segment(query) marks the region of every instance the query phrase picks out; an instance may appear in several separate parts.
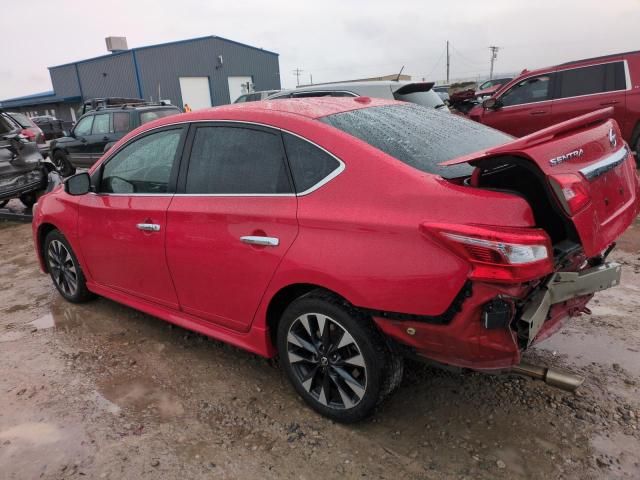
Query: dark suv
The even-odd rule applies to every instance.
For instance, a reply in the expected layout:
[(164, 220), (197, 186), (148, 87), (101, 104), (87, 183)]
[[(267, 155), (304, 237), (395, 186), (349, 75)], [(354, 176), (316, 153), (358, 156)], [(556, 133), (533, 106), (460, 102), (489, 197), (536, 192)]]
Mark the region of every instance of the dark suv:
[(163, 102), (159, 103), (147, 103), (142, 103), (100, 106), (82, 116), (68, 135), (52, 141), (50, 145), (50, 156), (58, 171), (64, 176), (72, 175), (77, 167), (88, 168), (101, 157), (103, 153), (130, 131), (150, 121), (182, 112), (178, 107)]

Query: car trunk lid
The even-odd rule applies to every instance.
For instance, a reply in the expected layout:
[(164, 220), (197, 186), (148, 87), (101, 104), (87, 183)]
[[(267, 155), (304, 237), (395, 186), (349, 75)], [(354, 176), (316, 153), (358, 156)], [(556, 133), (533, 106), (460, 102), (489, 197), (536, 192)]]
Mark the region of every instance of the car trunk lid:
[(491, 159), (495, 169), (496, 159), (503, 159), (506, 166), (512, 158), (524, 159), (536, 165), (544, 176), (554, 201), (561, 207), (566, 217), (572, 222), (586, 255), (590, 257), (597, 255), (610, 245), (626, 229), (638, 212), (638, 184), (633, 157), (630, 150), (623, 140), (616, 122), (610, 119), (613, 109), (609, 108), (597, 111), (553, 126), (497, 147), (467, 155), (441, 164), (446, 165), (468, 163), (481, 168)]

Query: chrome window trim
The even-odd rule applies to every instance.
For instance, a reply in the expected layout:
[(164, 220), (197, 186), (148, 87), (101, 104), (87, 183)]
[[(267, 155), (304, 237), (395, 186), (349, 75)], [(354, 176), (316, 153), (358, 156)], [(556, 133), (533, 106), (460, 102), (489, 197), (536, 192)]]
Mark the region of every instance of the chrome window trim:
[[(504, 109), (547, 102), (555, 102), (579, 98), (627, 91), (631, 90), (631, 82), (627, 59), (617, 60), (580, 66), (578, 67), (569, 67), (542, 74), (535, 74), (524, 78), (517, 82), (508, 90), (505, 93), (510, 90), (519, 83), (530, 78), (534, 78), (538, 76), (549, 75), (561, 72), (594, 66), (623, 62), (625, 73), (625, 80), (626, 86), (624, 89), (612, 90), (590, 94), (580, 95), (568, 97), (554, 98), (540, 101), (501, 107)], [(501, 94), (499, 98), (500, 98), (505, 94)]]
[(616, 152), (601, 160), (595, 163), (582, 168), (580, 171), (588, 180), (591, 180), (623, 163), (629, 153), (628, 149), (624, 146)]
[(327, 183), (335, 178), (345, 170), (346, 166), (342, 160), (324, 148), (312, 141), (300, 135), (285, 129), (271, 125), (256, 122), (236, 120), (230, 120), (214, 119), (212, 120), (194, 120), (170, 123), (151, 128), (133, 137), (123, 145), (113, 152), (109, 151), (110, 155), (101, 162), (100, 167), (125, 147), (141, 136), (158, 129), (174, 126), (178, 126), (201, 123), (233, 123), (257, 126), (266, 128), (290, 134), (299, 138), (307, 142), (323, 151), (338, 161), (339, 166), (328, 175), (308, 189), (299, 193), (273, 194), (253, 194), (249, 193), (235, 194), (201, 194), (179, 193), (160, 194), (142, 193), (123, 194), (92, 192), (94, 195), (105, 196), (146, 196), (157, 197), (161, 196), (198, 197), (300, 197), (305, 196), (317, 190)]

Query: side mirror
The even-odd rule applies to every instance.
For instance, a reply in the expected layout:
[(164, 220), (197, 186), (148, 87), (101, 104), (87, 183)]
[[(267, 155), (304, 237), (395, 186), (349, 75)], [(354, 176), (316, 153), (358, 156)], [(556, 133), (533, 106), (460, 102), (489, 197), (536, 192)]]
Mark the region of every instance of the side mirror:
[(493, 110), (497, 109), (501, 107), (501, 102), (496, 98), (491, 98), (487, 99), (482, 102), (482, 105), (484, 109), (493, 109)]
[(83, 195), (89, 193), (91, 185), (91, 180), (89, 174), (85, 172), (81, 172), (68, 178), (65, 182), (65, 191), (69, 194), (75, 196)]

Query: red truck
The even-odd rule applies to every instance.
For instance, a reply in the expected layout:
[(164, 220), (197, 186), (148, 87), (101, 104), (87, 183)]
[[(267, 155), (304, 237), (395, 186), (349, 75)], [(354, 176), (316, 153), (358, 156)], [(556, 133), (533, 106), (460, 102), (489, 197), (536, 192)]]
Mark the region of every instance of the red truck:
[(640, 51), (636, 51), (580, 60), (532, 71), (526, 71), (503, 86), (491, 97), (469, 111), (469, 118), (515, 136), (520, 137), (557, 123), (609, 106), (614, 108), (613, 117), (620, 126), (623, 138), (636, 152), (640, 147)]

